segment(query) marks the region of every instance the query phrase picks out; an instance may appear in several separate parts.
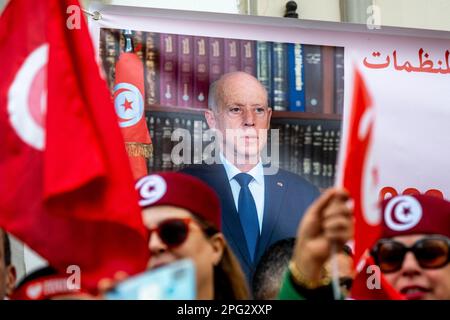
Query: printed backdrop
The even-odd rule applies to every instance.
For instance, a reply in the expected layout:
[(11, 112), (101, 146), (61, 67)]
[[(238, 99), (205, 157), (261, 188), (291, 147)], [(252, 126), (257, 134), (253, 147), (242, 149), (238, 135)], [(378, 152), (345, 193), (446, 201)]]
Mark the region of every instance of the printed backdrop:
[[(248, 39), (263, 41), (272, 41), (345, 47), (345, 82), (343, 136), (347, 134), (347, 119), (353, 80), (353, 67), (359, 67), (372, 99), (374, 110), (374, 126), (370, 160), (378, 169), (370, 173), (371, 193), (377, 197), (405, 193), (430, 193), (448, 198), (450, 193), (450, 171), (447, 167), (450, 151), (450, 68), (449, 64), (450, 32), (393, 28), (385, 28), (370, 30), (363, 26), (351, 26), (329, 22), (301, 21), (247, 16), (241, 20), (232, 15), (211, 14), (196, 12), (184, 12), (127, 7), (120, 7), (95, 4), (89, 10), (101, 12), (102, 20), (88, 19), (95, 47), (99, 47), (100, 28), (111, 28), (182, 34), (193, 34), (201, 36)], [(341, 153), (346, 146), (341, 146)]]

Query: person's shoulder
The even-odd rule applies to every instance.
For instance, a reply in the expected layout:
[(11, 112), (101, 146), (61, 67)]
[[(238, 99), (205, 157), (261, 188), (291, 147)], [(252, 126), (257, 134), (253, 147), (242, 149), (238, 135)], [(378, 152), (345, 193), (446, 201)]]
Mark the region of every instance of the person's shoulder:
[(208, 175), (212, 173), (217, 172), (218, 169), (220, 169), (221, 164), (207, 164), (203, 162), (204, 163), (198, 164), (193, 164), (186, 167), (178, 171), (181, 173), (183, 173), (195, 176), (202, 176), (206, 174), (208, 174)]
[(297, 174), (283, 169), (279, 169), (276, 175), (280, 178), (287, 181), (289, 183), (289, 187), (298, 190), (302, 192), (308, 191), (311, 195), (315, 197), (319, 195), (320, 193), (319, 189), (313, 184), (303, 177)]

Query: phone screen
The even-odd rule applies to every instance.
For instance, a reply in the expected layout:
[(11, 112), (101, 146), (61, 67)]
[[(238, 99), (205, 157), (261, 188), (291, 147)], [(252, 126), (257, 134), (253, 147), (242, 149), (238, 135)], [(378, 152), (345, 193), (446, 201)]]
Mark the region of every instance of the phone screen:
[(127, 279), (105, 294), (106, 299), (111, 300), (192, 300), (196, 298), (196, 289), (195, 268), (193, 262), (187, 259), (182, 259), (153, 270), (150, 270)]

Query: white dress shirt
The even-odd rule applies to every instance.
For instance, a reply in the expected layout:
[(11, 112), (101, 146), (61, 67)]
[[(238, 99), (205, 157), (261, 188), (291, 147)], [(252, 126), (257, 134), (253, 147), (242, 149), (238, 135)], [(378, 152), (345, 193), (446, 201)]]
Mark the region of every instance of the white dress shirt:
[[(253, 180), (249, 184), (249, 188), (254, 199), (258, 216), (259, 226), (260, 234), (262, 230), (263, 215), (264, 211), (264, 197), (265, 193), (264, 182), (264, 175), (263, 166), (260, 160), (256, 166), (246, 173), (252, 176)], [(236, 209), (238, 212), (238, 203), (239, 195), (241, 187), (234, 177), (241, 172), (239, 169), (226, 159), (222, 153), (220, 153), (220, 157), (221, 161), (224, 166), (230, 185), (232, 192)]]

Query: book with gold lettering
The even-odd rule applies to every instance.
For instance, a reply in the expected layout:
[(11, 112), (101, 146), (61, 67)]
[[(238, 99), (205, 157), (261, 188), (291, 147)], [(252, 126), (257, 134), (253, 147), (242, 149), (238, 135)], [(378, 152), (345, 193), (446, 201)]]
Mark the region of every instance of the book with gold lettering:
[(177, 38), (177, 35), (171, 34), (161, 34), (160, 37), (160, 106), (177, 106), (177, 85), (178, 63)]

